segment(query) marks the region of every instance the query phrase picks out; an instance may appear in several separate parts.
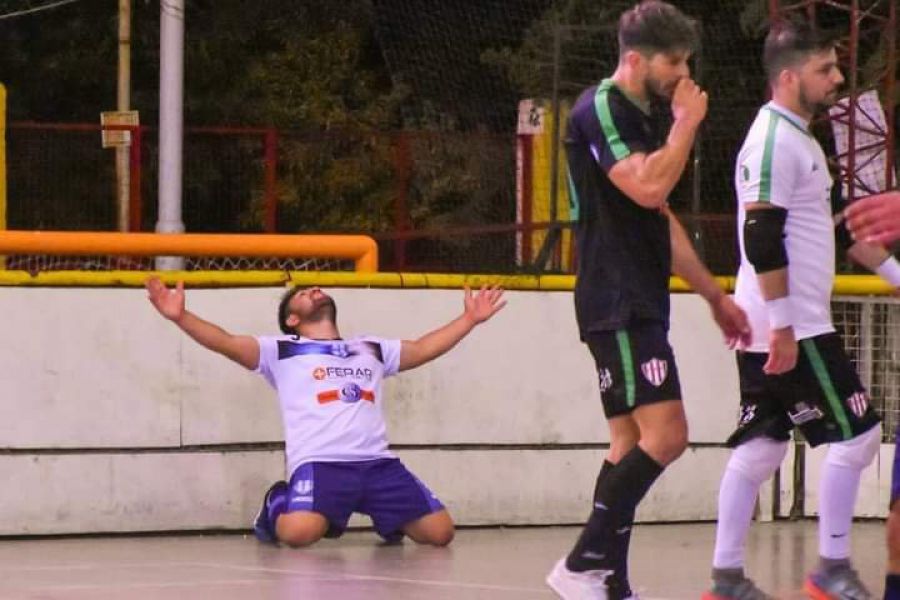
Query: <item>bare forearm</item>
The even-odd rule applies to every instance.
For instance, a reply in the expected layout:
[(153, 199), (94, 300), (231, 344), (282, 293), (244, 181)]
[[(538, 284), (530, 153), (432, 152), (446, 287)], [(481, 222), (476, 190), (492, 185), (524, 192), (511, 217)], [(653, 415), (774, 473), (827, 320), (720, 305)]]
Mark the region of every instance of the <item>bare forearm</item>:
[(224, 354), (233, 336), (220, 327), (199, 317), (186, 309), (181, 317), (173, 321), (177, 326), (196, 342), (208, 349)]
[(879, 245), (860, 241), (855, 243), (847, 249), (847, 253), (854, 261), (871, 271), (875, 272), (881, 264), (891, 256), (886, 249)]
[(784, 268), (757, 274), (757, 280), (764, 299), (768, 301), (780, 298), (787, 297), (789, 293), (788, 274), (787, 268)]
[(687, 282), (693, 290), (709, 302), (713, 302), (725, 294), (712, 275), (699, 258), (684, 228), (673, 214), (669, 212), (672, 252), (672, 271)]
[(465, 314), (443, 326), (430, 332), (412, 342), (404, 342), (401, 354), (401, 370), (413, 368), (430, 361), (446, 353), (461, 341), (475, 326), (475, 322)]
[(685, 121), (676, 121), (671, 128), (666, 143), (660, 148), (647, 156), (639, 175), (641, 179), (647, 182), (653, 182), (655, 189), (655, 194), (660, 204), (665, 201), (683, 174), (688, 159), (694, 142), (697, 126)]

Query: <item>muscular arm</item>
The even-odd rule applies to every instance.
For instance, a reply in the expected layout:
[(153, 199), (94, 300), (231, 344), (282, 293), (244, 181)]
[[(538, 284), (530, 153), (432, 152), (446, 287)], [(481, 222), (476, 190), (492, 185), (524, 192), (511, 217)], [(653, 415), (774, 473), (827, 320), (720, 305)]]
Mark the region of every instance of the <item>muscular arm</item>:
[[(788, 273), (787, 267), (767, 271), (760, 273), (754, 264), (757, 280), (764, 300), (768, 301), (788, 296), (789, 292)], [(746, 205), (747, 218), (751, 218), (753, 212), (763, 210), (775, 210), (779, 208), (767, 202), (751, 202)]]
[(259, 343), (254, 337), (242, 335), (232, 335), (220, 327), (199, 317), (188, 311), (184, 311), (183, 315), (178, 319), (173, 321), (177, 326), (196, 342), (208, 349), (218, 353), (249, 369), (256, 369), (259, 364)]
[(402, 340), (399, 364), (399, 370), (402, 371), (419, 366), (436, 358), (447, 352), (472, 331), (474, 327), (490, 318), (507, 303), (502, 299), (503, 289), (495, 286), (491, 288), (482, 287), (474, 296), (469, 288), (465, 288), (464, 303), (464, 313), (445, 325), (426, 334), (414, 341)]
[(258, 340), (250, 336), (232, 335), (220, 327), (201, 318), (186, 310), (183, 282), (179, 282), (174, 289), (168, 289), (158, 277), (151, 277), (145, 283), (149, 300), (161, 315), (174, 323), (191, 338), (201, 345), (226, 357), (249, 369), (255, 369), (259, 364), (260, 352)]
[(402, 340), (401, 344), (400, 363), (399, 369), (402, 371), (417, 367), (438, 357), (450, 350), (469, 333), (475, 327), (475, 323), (464, 314), (445, 325), (424, 335), (415, 341)]
[(687, 234), (675, 215), (667, 207), (663, 209), (669, 220), (672, 251), (672, 272), (686, 280), (690, 287), (708, 302), (714, 319), (721, 330), (729, 347), (750, 344), (751, 332), (745, 312), (736, 305), (731, 297), (725, 294), (709, 271), (699, 258)]
[(609, 178), (619, 189), (640, 206), (651, 209), (662, 207), (681, 176), (689, 157), (699, 123), (689, 119), (675, 120), (664, 146), (651, 153), (635, 153), (616, 163), (609, 171)]
[(725, 294), (712, 275), (696, 254), (694, 247), (682, 225), (672, 211), (665, 207), (665, 212), (669, 218), (672, 252), (672, 271), (687, 282), (694, 291), (711, 303), (716, 301)]

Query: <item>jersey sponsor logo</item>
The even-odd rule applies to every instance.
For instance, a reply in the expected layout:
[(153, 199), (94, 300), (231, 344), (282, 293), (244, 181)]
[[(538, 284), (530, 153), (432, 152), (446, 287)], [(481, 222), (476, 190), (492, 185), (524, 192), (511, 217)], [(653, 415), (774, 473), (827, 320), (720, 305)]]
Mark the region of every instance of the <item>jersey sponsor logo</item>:
[(335, 379), (352, 379), (368, 381), (372, 381), (373, 377), (373, 370), (368, 368), (334, 367), (324, 367), (320, 366), (313, 369), (312, 374), (313, 378), (319, 381)]
[(608, 368), (602, 368), (599, 373), (599, 381), (600, 379), (599, 387), (601, 394), (607, 391), (613, 386), (613, 381), (612, 376)]
[(861, 417), (865, 414), (868, 408), (868, 401), (866, 393), (857, 391), (847, 399), (845, 403), (854, 415)]
[(364, 400), (374, 403), (374, 392), (360, 388), (357, 384), (351, 382), (344, 385), (339, 389), (329, 390), (321, 392), (317, 394), (317, 400), (319, 404), (327, 404), (338, 400), (344, 403), (351, 404)]
[(297, 356), (308, 356), (312, 355), (331, 356), (339, 358), (346, 358), (358, 356), (371, 356), (376, 360), (383, 363), (383, 357), (380, 344), (375, 342), (368, 341), (354, 342), (297, 342), (281, 340), (277, 341), (278, 357), (279, 361)]
[(788, 417), (794, 424), (798, 426), (811, 421), (820, 419), (824, 417), (824, 413), (817, 407), (811, 407), (804, 402), (799, 402), (794, 405), (794, 411), (788, 411)]
[(641, 371), (647, 381), (655, 387), (658, 387), (666, 380), (668, 369), (667, 361), (662, 359), (653, 358), (641, 365)]

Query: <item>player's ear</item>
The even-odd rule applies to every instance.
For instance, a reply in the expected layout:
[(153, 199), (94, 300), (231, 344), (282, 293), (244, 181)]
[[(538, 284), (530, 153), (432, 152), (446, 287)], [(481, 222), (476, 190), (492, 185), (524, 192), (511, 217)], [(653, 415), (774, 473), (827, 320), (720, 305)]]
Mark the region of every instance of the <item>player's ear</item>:
[(638, 51), (633, 49), (629, 49), (624, 52), (623, 58), (623, 62), (628, 66), (633, 69), (639, 68), (641, 65), (644, 58), (642, 54)]
[(299, 318), (296, 314), (292, 313), (287, 316), (285, 323), (290, 329), (294, 330), (301, 323)]

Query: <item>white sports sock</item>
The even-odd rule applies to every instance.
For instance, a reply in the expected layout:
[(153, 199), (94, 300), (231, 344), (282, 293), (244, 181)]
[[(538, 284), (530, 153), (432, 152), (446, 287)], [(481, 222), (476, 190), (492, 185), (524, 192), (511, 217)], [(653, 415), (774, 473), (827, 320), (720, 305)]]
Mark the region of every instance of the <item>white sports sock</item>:
[(713, 565), (714, 569), (743, 569), (745, 539), (751, 523), (756, 502), (761, 484), (773, 474), (783, 459), (788, 447), (788, 442), (774, 440), (764, 437), (756, 437), (742, 444), (732, 452), (720, 485), (717, 529)]
[(717, 569), (743, 568), (745, 539), (750, 527), (760, 485), (751, 480), (738, 470), (727, 467), (720, 486), (719, 497), (719, 504), (713, 567)]
[(837, 465), (826, 460), (823, 465), (819, 490), (819, 552), (822, 557), (832, 559), (845, 559), (850, 557), (850, 534), (853, 512), (859, 487), (861, 470), (853, 467)]
[(849, 440), (830, 444), (822, 469), (819, 491), (819, 536), (820, 556), (826, 559), (848, 559), (850, 554), (850, 534), (853, 512), (858, 492), (861, 472), (870, 465), (879, 449), (881, 437), (881, 427), (877, 426)]

